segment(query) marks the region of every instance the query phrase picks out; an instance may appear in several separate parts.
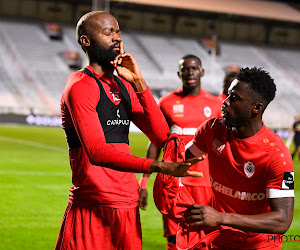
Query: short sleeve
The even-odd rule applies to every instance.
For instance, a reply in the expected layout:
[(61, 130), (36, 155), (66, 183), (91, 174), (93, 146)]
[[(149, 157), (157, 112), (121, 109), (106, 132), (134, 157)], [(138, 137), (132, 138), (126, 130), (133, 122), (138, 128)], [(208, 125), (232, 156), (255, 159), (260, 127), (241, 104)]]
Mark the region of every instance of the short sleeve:
[(211, 131), (211, 121), (213, 120), (208, 120), (200, 125), (197, 130), (193, 139), (191, 142), (187, 144), (186, 149), (189, 149), (191, 153), (195, 156), (200, 156), (204, 154), (202, 153), (207, 153), (207, 144), (209, 141), (209, 139)]
[(272, 159), (269, 166), (267, 168), (267, 198), (271, 198), (294, 197), (294, 175), (293, 164), (291, 156), (287, 148), (283, 145), (283, 149), (278, 148), (275, 153), (271, 154)]

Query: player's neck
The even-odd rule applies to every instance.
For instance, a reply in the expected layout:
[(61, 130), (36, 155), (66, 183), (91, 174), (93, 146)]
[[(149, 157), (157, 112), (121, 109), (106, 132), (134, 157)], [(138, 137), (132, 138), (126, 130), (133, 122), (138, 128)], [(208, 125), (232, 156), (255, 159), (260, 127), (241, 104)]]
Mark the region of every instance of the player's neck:
[(109, 79), (111, 79), (113, 76), (114, 68), (113, 66), (109, 67), (103, 67), (99, 65), (96, 63), (90, 63), (89, 65), (92, 67), (96, 74), (103, 76)]
[(258, 122), (249, 121), (240, 127), (237, 128), (235, 127), (232, 128), (233, 135), (237, 138), (241, 139), (248, 138), (253, 136), (263, 127), (263, 123), (262, 121)]
[(193, 89), (188, 89), (183, 87), (183, 92), (187, 95), (192, 96), (196, 96), (200, 94), (201, 90), (200, 86), (198, 87), (197, 87)]

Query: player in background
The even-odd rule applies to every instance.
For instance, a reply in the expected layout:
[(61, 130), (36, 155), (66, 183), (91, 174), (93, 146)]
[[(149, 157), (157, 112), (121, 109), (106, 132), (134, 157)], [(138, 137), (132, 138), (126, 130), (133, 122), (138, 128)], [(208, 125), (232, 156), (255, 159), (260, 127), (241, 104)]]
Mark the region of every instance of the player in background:
[[(85, 68), (70, 75), (62, 95), (61, 104), (62, 123), (69, 149), (69, 155), (72, 172), (72, 181), (74, 186), (70, 188), (69, 202), (65, 213), (55, 249), (142, 249), (142, 237), (138, 206), (139, 194), (139, 186), (134, 172), (146, 173), (157, 172), (163, 172), (177, 176), (198, 174), (186, 170), (199, 159), (183, 163), (165, 163), (131, 155), (128, 137), (130, 120), (134, 122), (157, 146), (162, 146), (167, 137), (169, 129), (165, 120), (149, 89), (141, 75), (138, 65), (132, 55), (124, 52), (118, 22), (113, 16), (105, 12), (95, 11), (88, 13), (81, 17), (76, 28), (78, 42), (88, 57), (89, 63)], [(118, 72), (118, 77), (113, 74), (114, 70)]]
[(236, 77), (237, 71), (228, 71), (225, 75), (224, 79), (223, 80), (223, 92), (217, 96), (221, 101), (222, 99), (222, 101), (226, 99), (228, 95), (228, 89), (230, 86), (232, 82)]
[(296, 119), (295, 123), (293, 125), (294, 136), (293, 139), (295, 146), (294, 150), (291, 155), (292, 155), (292, 159), (294, 159), (294, 157), (297, 153), (300, 158), (300, 115), (298, 115), (298, 117)]
[(209, 226), (213, 231), (216, 226), (223, 225), (243, 230), (246, 235), (229, 235), (221, 240), (216, 239), (213, 243), (217, 249), (281, 249), (282, 236), (289, 228), (293, 218), (294, 202), (294, 175), (292, 159), (288, 149), (279, 136), (265, 126), (262, 120), (263, 113), (267, 106), (275, 98), (276, 87), (269, 73), (259, 68), (241, 68), (229, 89), (229, 96), (224, 100), (222, 110), (222, 119), (218, 118), (210, 119), (199, 127), (192, 143), (186, 147), (186, 159), (207, 153), (208, 157), (212, 188), (214, 193), (212, 207), (198, 204), (192, 206), (190, 213), (184, 220), (191, 226)]
[[(159, 106), (165, 117), (172, 133), (178, 134), (180, 139), (186, 144), (193, 139), (195, 133), (199, 125), (209, 118), (216, 117), (221, 117), (221, 113), (222, 101), (205, 91), (201, 86), (201, 79), (204, 75), (204, 70), (201, 61), (197, 56), (188, 54), (179, 60), (179, 67), (178, 76), (182, 83), (182, 87), (162, 97), (159, 101)], [(193, 166), (193, 170), (203, 172), (204, 178), (194, 178), (186, 177), (182, 178), (182, 182), (198, 204), (210, 205), (212, 193), (209, 177), (208, 168), (208, 160), (206, 159)], [(176, 236), (178, 225), (163, 215), (164, 229), (164, 237), (167, 237), (167, 249), (176, 249)], [(140, 207), (146, 210), (147, 202), (147, 185), (149, 174), (143, 174), (140, 181)], [(146, 157), (157, 160), (161, 152), (161, 148), (150, 142), (147, 150)]]

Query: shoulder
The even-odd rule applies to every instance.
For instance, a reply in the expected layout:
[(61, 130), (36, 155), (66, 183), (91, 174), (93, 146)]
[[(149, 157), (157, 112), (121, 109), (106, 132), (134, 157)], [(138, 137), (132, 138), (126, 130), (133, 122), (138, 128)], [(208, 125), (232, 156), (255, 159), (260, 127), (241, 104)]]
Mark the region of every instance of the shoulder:
[(209, 101), (216, 103), (222, 103), (222, 100), (217, 96), (215, 96), (207, 92), (203, 89), (201, 89), (201, 94), (202, 98), (204, 98), (208, 100)]
[(180, 94), (179, 90), (174, 90), (176, 91), (173, 91), (163, 96), (159, 99), (159, 103), (162, 103), (170, 101), (179, 97), (180, 95)]
[(199, 129), (211, 130), (215, 130), (219, 131), (226, 130), (226, 128), (221, 122), (221, 118), (211, 118), (202, 123), (199, 127)]
[(95, 95), (95, 94), (99, 96), (100, 91), (98, 85), (94, 79), (82, 72), (78, 71), (76, 72), (71, 73), (67, 80), (67, 83), (63, 94), (65, 98), (77, 96), (91, 95)]
[(75, 86), (75, 84), (77, 88), (79, 84), (85, 86), (89, 85), (94, 86), (98, 86), (96, 82), (93, 78), (82, 72), (78, 71), (76, 72), (71, 73), (67, 80), (67, 86), (71, 87), (70, 88)]
[(271, 130), (267, 128), (263, 136), (260, 136), (258, 141), (257, 142), (262, 149), (270, 155), (268, 165), (271, 166), (276, 166), (283, 169), (290, 168), (292, 168), (292, 164), (293, 165), (289, 149), (287, 147), (282, 140), (279, 135), (278, 135)]

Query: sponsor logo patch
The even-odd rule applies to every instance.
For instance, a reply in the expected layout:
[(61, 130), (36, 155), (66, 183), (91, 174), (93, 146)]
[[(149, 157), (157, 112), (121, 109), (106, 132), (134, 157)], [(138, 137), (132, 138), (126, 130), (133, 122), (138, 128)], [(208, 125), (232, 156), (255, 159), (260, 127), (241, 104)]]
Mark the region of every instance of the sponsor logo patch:
[(197, 128), (183, 128), (178, 126), (174, 124), (170, 129), (171, 133), (175, 133), (179, 135), (195, 135), (195, 134), (197, 130)]
[(284, 172), (284, 175), (282, 183), (282, 189), (294, 189), (294, 172)]
[(117, 119), (110, 120), (112, 119), (107, 120), (107, 126), (126, 125), (127, 127), (130, 123), (130, 120), (120, 119), (121, 118), (120, 111), (118, 108), (116, 112)]
[(245, 162), (244, 168), (244, 172), (248, 178), (251, 178), (253, 175), (255, 171), (255, 165), (251, 162), (247, 162), (246, 164)]
[(173, 105), (173, 112), (174, 114), (179, 113), (184, 113), (184, 105), (182, 104), (177, 104)]

